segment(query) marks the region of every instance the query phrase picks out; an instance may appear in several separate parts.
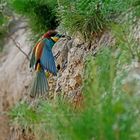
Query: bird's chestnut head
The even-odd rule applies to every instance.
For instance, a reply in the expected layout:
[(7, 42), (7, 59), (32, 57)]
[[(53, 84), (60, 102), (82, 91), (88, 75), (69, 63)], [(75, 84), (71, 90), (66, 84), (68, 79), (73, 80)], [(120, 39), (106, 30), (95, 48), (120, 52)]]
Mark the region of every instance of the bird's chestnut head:
[(42, 37), (42, 38), (46, 38), (49, 39), (57, 34), (57, 31), (51, 30), (49, 30), (49, 31), (45, 33)]

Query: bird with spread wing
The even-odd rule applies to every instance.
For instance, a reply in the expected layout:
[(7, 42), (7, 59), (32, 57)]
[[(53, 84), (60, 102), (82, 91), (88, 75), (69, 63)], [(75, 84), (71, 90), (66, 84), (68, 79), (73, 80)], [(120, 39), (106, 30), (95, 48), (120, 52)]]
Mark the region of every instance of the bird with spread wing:
[(59, 38), (63, 36), (59, 34), (56, 31), (50, 30), (42, 36), (42, 37), (37, 43), (33, 49), (32, 52), (30, 63), (30, 68), (32, 68), (34, 69), (36, 73), (35, 78), (32, 85), (31, 90), (30, 96), (33, 97), (45, 94), (48, 90), (49, 88), (47, 79), (46, 72), (47, 71), (51, 73), (56, 76), (57, 74), (57, 69), (55, 63), (54, 57), (52, 52), (52, 48), (54, 45), (59, 39)]

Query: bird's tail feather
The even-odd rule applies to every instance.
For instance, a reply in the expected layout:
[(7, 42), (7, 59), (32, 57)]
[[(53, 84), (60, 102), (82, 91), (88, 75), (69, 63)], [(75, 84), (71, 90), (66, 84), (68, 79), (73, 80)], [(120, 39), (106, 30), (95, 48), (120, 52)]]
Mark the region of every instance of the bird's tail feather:
[(35, 78), (32, 85), (31, 90), (30, 96), (33, 97), (37, 96), (42, 95), (48, 92), (48, 83), (47, 78), (45, 73), (42, 69), (38, 71), (37, 70)]

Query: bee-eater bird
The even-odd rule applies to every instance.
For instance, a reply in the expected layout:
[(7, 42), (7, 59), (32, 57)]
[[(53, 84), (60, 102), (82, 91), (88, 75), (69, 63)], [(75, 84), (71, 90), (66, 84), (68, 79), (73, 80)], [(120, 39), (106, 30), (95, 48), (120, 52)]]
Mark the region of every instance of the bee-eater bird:
[(32, 52), (30, 63), (30, 68), (33, 68), (35, 71), (36, 75), (32, 85), (31, 90), (30, 96), (33, 97), (45, 94), (46, 93), (47, 93), (49, 88), (47, 79), (46, 72), (47, 71), (51, 73), (56, 76), (57, 74), (57, 69), (55, 63), (54, 57), (52, 52), (52, 48), (54, 45), (59, 39), (63, 35), (59, 35), (56, 31), (50, 30), (42, 36), (42, 37), (37, 43), (33, 49)]

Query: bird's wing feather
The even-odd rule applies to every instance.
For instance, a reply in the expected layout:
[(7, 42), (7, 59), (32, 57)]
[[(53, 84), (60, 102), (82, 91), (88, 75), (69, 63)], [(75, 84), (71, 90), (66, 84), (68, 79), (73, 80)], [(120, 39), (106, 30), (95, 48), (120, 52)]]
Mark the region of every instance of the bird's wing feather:
[(42, 53), (43, 47), (44, 45), (42, 40), (40, 41), (39, 41), (33, 49), (32, 52), (32, 54), (30, 62), (30, 67), (34, 67), (34, 66), (36, 63), (40, 58)]
[(41, 40), (36, 46), (35, 51), (35, 57), (37, 61), (41, 58), (42, 53), (44, 45), (44, 41)]
[(43, 67), (45, 69), (51, 73), (55, 75), (57, 74), (56, 66), (55, 63), (53, 54), (51, 48), (53, 44), (50, 44), (53, 42), (49, 42), (51, 41), (46, 39), (45, 38), (44, 43), (45, 47), (44, 45), (42, 53), (40, 60), (41, 64)]

